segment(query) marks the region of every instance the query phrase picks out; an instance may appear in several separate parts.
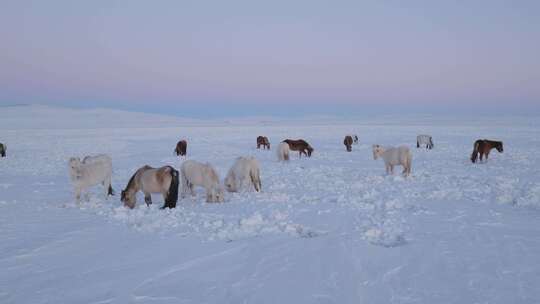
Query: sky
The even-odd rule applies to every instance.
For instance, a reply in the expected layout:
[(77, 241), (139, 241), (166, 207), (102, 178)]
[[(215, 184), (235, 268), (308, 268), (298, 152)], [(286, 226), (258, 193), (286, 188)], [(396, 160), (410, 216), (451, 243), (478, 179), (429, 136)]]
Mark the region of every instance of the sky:
[(27, 104), (31, 103), (76, 107), (106, 107), (198, 117), (246, 115), (293, 115), (421, 112), (446, 113), (451, 112), (540, 113), (540, 1), (322, 1), (314, 0), (282, 1), (139, 1), (135, 0), (49, 1), (1, 0), (0, 8), (0, 105)]

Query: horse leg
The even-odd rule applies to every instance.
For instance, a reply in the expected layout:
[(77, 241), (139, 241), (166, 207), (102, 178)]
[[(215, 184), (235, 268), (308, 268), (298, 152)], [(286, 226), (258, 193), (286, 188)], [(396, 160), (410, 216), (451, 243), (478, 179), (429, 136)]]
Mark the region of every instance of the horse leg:
[(486, 158), (485, 162), (487, 163), (490, 150), (489, 152), (488, 150), (485, 154), (485, 158)]
[(160, 209), (171, 208), (170, 204), (168, 201), (167, 203), (168, 191), (164, 191), (166, 192), (162, 192), (162, 193), (164, 204)]
[(111, 177), (109, 176), (104, 180), (103, 185), (105, 188), (105, 196), (108, 197), (109, 195), (113, 196), (114, 194), (114, 192), (112, 188), (111, 181)]
[(259, 186), (260, 182), (256, 175), (255, 175), (252, 173), (250, 173), (250, 175), (251, 181), (256, 191), (258, 192), (260, 191), (260, 187)]
[(181, 199), (185, 198), (188, 188), (188, 183), (186, 178), (182, 175), (181, 180)]
[(190, 190), (191, 196), (195, 196), (194, 185), (191, 183), (189, 183), (188, 186)]
[(151, 194), (149, 193), (143, 193), (145, 194), (144, 198), (145, 202), (147, 205), (148, 206), (150, 206), (152, 203)]
[(81, 188), (79, 187), (75, 187), (74, 192), (75, 190), (75, 197), (77, 202), (80, 202), (81, 190)]

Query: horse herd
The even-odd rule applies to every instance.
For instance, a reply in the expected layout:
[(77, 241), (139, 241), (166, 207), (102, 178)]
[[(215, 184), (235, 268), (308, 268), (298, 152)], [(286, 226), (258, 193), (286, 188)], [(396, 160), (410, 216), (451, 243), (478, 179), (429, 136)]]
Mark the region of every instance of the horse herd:
[[(251, 183), (257, 193), (262, 190), (259, 162), (253, 157), (238, 157), (228, 172), (222, 186), (219, 176), (214, 168), (208, 163), (202, 163), (192, 160), (185, 160), (180, 167), (180, 172), (171, 166), (166, 166), (155, 168), (146, 165), (136, 170), (121, 193), (121, 200), (126, 207), (133, 209), (136, 205), (136, 193), (140, 191), (144, 193), (144, 200), (147, 205), (152, 204), (151, 193), (161, 193), (164, 201), (162, 208), (175, 208), (180, 194), (181, 199), (188, 195), (195, 196), (194, 186), (205, 188), (207, 202), (223, 202), (225, 189), (229, 192), (237, 192)], [(76, 200), (79, 201), (82, 191), (92, 186), (100, 184), (104, 185), (105, 195), (115, 195), (111, 184), (112, 174), (112, 160), (110, 156), (103, 154), (92, 156), (86, 156), (82, 161), (77, 157), (70, 158), (68, 162), (70, 177), (74, 190)], [(401, 165), (403, 169), (402, 174), (406, 177), (411, 174), (412, 162), (412, 154), (407, 146), (391, 147), (384, 147), (380, 145), (372, 145), (373, 159), (383, 158), (387, 174), (393, 174), (394, 166)], [(284, 139), (278, 146), (276, 150), (278, 161), (282, 162), (290, 161), (290, 151), (297, 151), (300, 157), (305, 156), (310, 158), (314, 151), (313, 147), (306, 141), (302, 139)], [(490, 151), (495, 148), (499, 153), (503, 153), (503, 142), (483, 139), (475, 142), (470, 159), (474, 164), (478, 159), (487, 161)], [(434, 149), (433, 138), (429, 135), (417, 135), (417, 149), (424, 146), (428, 149)], [(346, 135), (343, 142), (348, 152), (352, 152), (352, 145), (358, 143), (358, 135)], [(174, 151), (179, 156), (187, 155), (187, 140), (179, 140)], [(270, 142), (266, 136), (258, 136), (256, 140), (257, 149), (261, 148), (270, 150)], [(7, 151), (7, 145), (0, 142), (0, 157), (6, 157)]]

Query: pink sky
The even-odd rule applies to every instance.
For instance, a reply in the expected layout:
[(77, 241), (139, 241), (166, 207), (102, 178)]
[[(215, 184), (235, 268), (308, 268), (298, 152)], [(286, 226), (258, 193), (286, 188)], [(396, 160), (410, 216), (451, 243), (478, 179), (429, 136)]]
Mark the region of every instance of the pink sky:
[(192, 1), (171, 2), (93, 1), (88, 3), (24, 1), (6, 1), (0, 10), (0, 32), (3, 47), (0, 59), (0, 104), (35, 103), (75, 105), (93, 103), (127, 108), (157, 104), (209, 104), (225, 106), (229, 103), (327, 104), (374, 105), (414, 104), (419, 105), (469, 105), (509, 108), (515, 105), (537, 109), (540, 102), (540, 28), (537, 15), (540, 5), (532, 0), (515, 3), (492, 1), (457, 4), (413, 1), (406, 5), (376, 1), (361, 2), (303, 1), (293, 3), (278, 1), (262, 5), (244, 1), (211, 4)]

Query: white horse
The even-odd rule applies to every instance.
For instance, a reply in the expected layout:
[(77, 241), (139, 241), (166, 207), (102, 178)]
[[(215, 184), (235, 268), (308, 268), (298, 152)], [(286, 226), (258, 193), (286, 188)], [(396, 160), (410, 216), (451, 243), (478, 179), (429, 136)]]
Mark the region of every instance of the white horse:
[(236, 192), (244, 186), (250, 180), (254, 187), (257, 192), (261, 191), (260, 170), (258, 161), (253, 157), (238, 157), (233, 165), (230, 169), (224, 181), (225, 186), (228, 192)]
[(224, 191), (220, 184), (220, 179), (214, 168), (209, 163), (203, 164), (192, 160), (188, 160), (183, 162), (181, 167), (182, 199), (189, 190), (192, 196), (195, 196), (194, 186), (200, 186), (205, 188), (207, 196), (207, 202), (224, 202)]
[(420, 146), (425, 144), (427, 149), (432, 149), (434, 145), (433, 143), (432, 136), (428, 135), (418, 135), (417, 138), (417, 148), (420, 148)]
[(101, 155), (91, 156), (87, 156), (82, 163), (79, 158), (71, 157), (68, 161), (70, 173), (70, 177), (73, 184), (76, 199), (79, 201), (82, 191), (90, 187), (101, 183), (105, 188), (105, 195), (115, 195), (111, 185), (112, 167), (112, 160), (108, 155), (102, 154)]
[(290, 148), (288, 144), (284, 142), (281, 142), (278, 146), (277, 151), (276, 149), (277, 153), (278, 161), (287, 161), (289, 160), (289, 156)]
[(400, 165), (404, 168), (403, 172), (404, 176), (408, 176), (411, 172), (412, 160), (412, 155), (408, 147), (402, 146), (396, 148), (392, 147), (384, 148), (379, 145), (373, 145), (373, 156), (376, 161), (378, 157), (382, 157), (385, 163), (386, 169), (387, 174), (393, 174), (393, 169), (395, 165)]

